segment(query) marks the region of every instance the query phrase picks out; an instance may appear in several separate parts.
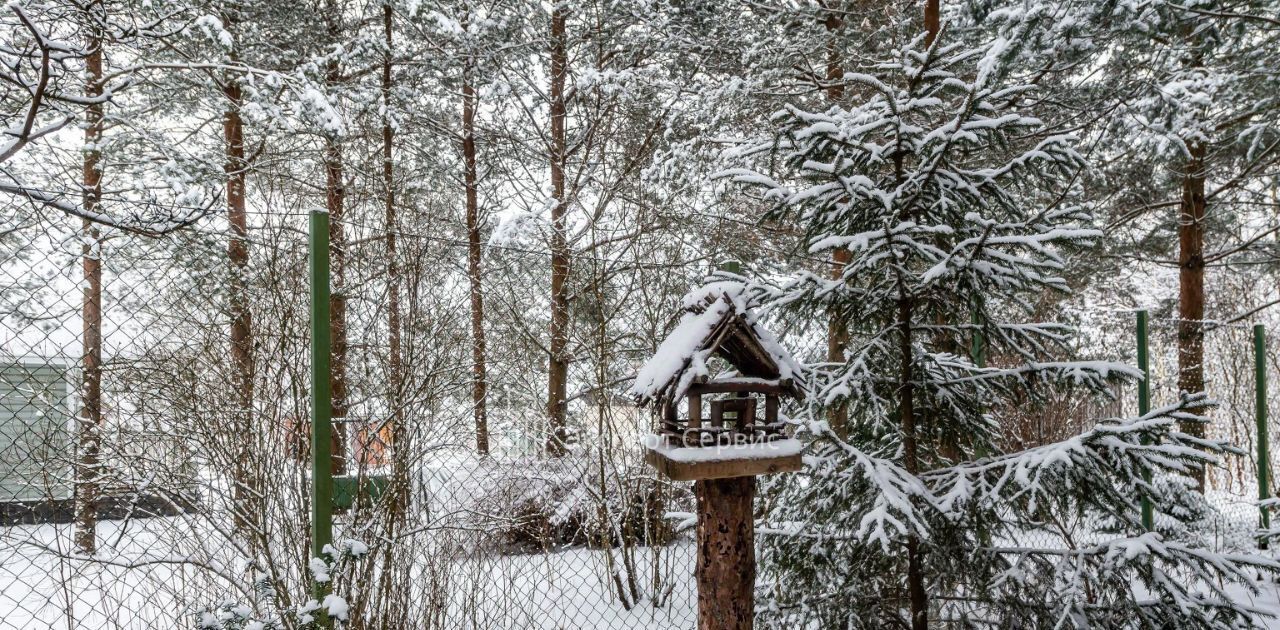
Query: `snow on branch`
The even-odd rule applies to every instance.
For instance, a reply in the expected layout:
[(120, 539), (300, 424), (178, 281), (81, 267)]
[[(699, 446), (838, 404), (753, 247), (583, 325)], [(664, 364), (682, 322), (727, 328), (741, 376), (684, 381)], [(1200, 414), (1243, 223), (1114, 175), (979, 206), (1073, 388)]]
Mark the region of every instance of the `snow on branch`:
[[(50, 25), (38, 22), (21, 3), (11, 3), (6, 7), (13, 14), (12, 21), (1, 22), (14, 41), (0, 53), (0, 82), (15, 89), (18, 112), (11, 112), (18, 121), (0, 131), (0, 166), (13, 161), (34, 141), (51, 136), (64, 129), (80, 116), (77, 108), (109, 102), (119, 92), (140, 82), (133, 74), (145, 66), (130, 67), (98, 81), (99, 95), (90, 95), (75, 89), (65, 89), (62, 84), (77, 78), (69, 65), (89, 54), (84, 48), (56, 38)], [(86, 208), (68, 198), (73, 194), (26, 183), (11, 168), (0, 168), (0, 193), (16, 196), (40, 208), (48, 208), (92, 223), (146, 236), (156, 236), (191, 225), (213, 211), (218, 195), (208, 195), (185, 182), (167, 181), (178, 195), (173, 203), (162, 203), (150, 198), (124, 200), (121, 212), (107, 212)]]
[(814, 454), (805, 458), (807, 483), (789, 488), (783, 499), (818, 511), (847, 509), (847, 505), (859, 505), (859, 510), (844, 512), (844, 518), (826, 523), (822, 528), (815, 530), (813, 523), (783, 521), (766, 523), (760, 531), (772, 535), (844, 539), (877, 546), (887, 552), (908, 535), (928, 537), (927, 515), (919, 510), (921, 499), (926, 504), (932, 503), (929, 490), (921, 480), (892, 460), (873, 456), (835, 437), (829, 430), (824, 430), (825, 438)]
[(1177, 402), (1132, 419), (1114, 419), (1102, 421), (1092, 429), (1068, 440), (1015, 453), (931, 471), (921, 476), (936, 493), (936, 508), (947, 514), (956, 514), (973, 507), (987, 508), (1011, 500), (1025, 503), (1028, 510), (1035, 510), (1038, 504), (1055, 500), (1069, 492), (1078, 494), (1085, 503), (1135, 508), (1118, 511), (1136, 518), (1138, 495), (1155, 496), (1158, 492), (1147, 479), (1163, 473), (1188, 474), (1195, 469), (1219, 464), (1221, 454), (1240, 452), (1226, 442), (1195, 437), (1177, 430), (1179, 423), (1207, 422), (1206, 418), (1189, 410), (1206, 406), (1208, 402), (1203, 394), (1185, 396)]
[(1032, 590), (1051, 594), (1044, 601), (1051, 614), (1069, 627), (1165, 627), (1175, 615), (1181, 627), (1251, 627), (1257, 616), (1272, 616), (1270, 611), (1239, 603), (1239, 595), (1229, 592), (1226, 585), (1257, 594), (1253, 579), (1258, 573), (1275, 574), (1280, 570), (1280, 563), (1259, 556), (1216, 552), (1178, 540), (1170, 540), (1158, 532), (1144, 532), (1071, 548), (1053, 549), (1011, 546), (992, 546), (985, 550), (1004, 558), (1008, 565), (994, 577), (989, 587), (995, 599), (1019, 597)]
[(769, 377), (782, 382), (798, 382), (802, 377), (802, 367), (770, 332), (760, 325), (758, 314), (751, 309), (751, 292), (743, 282), (736, 280), (718, 280), (689, 292), (682, 300), (682, 314), (678, 322), (637, 374), (630, 393), (640, 403), (670, 402), (682, 398), (693, 383), (708, 380), (713, 376), (709, 362), (717, 353), (726, 336), (732, 334), (735, 327), (740, 327), (763, 352), (771, 370), (777, 371)]
[[(139, 235), (153, 237), (160, 236), (192, 225), (213, 212), (217, 205), (218, 197), (214, 196), (200, 206), (184, 206), (142, 202), (124, 204), (132, 209), (123, 216), (89, 210), (65, 199), (60, 195), (18, 182), (10, 176), (10, 182), (0, 181), (0, 191), (26, 199), (36, 206), (50, 208), (92, 223)], [(137, 212), (136, 207), (143, 207), (145, 211)], [(0, 169), (6, 175), (10, 175), (5, 169)]]

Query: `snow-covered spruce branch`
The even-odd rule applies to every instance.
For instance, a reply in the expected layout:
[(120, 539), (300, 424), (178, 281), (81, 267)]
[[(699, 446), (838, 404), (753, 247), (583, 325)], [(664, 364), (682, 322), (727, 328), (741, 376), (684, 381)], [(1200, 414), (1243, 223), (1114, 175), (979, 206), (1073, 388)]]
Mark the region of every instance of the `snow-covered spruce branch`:
[[(1265, 609), (1240, 604), (1227, 586), (1256, 595), (1257, 591), (1253, 581), (1258, 573), (1280, 574), (1280, 563), (1255, 555), (1212, 552), (1199, 545), (1169, 539), (1154, 531), (1121, 536), (1074, 548), (991, 547), (983, 550), (999, 558), (1006, 566), (996, 574), (983, 598), (987, 602), (1002, 602), (1011, 609), (1026, 605), (1018, 602), (1029, 590), (1049, 593), (1044, 606), (1033, 618), (1048, 619), (1057, 627), (1092, 628), (1105, 627), (1161, 628), (1176, 616), (1179, 628), (1252, 627), (1258, 618), (1272, 615)], [(983, 606), (969, 602), (969, 611), (981, 610)]]
[(809, 477), (809, 482), (793, 489), (797, 494), (787, 494), (787, 501), (802, 501), (818, 510), (837, 509), (847, 502), (854, 502), (861, 507), (856, 514), (850, 514), (851, 521), (844, 521), (815, 529), (797, 522), (767, 522), (760, 531), (784, 536), (820, 539), (838, 539), (879, 546), (882, 551), (889, 552), (908, 535), (928, 535), (928, 526), (918, 506), (933, 504), (927, 485), (893, 460), (870, 455), (838, 438), (823, 423), (814, 427), (824, 437), (805, 459), (805, 475)]
[(932, 491), (934, 506), (944, 514), (958, 514), (974, 508), (987, 509), (1013, 502), (1034, 513), (1042, 503), (1053, 503), (1065, 495), (1078, 496), (1082, 505), (1097, 507), (1136, 526), (1138, 501), (1144, 496), (1162, 504), (1161, 492), (1148, 480), (1164, 473), (1189, 474), (1193, 468), (1218, 465), (1222, 455), (1241, 452), (1226, 442), (1194, 437), (1178, 430), (1178, 424), (1208, 421), (1188, 409), (1203, 408), (1208, 402), (1203, 394), (1185, 396), (1179, 401), (1136, 418), (1105, 420), (1086, 432), (1068, 440), (1023, 451), (934, 470), (921, 476)]

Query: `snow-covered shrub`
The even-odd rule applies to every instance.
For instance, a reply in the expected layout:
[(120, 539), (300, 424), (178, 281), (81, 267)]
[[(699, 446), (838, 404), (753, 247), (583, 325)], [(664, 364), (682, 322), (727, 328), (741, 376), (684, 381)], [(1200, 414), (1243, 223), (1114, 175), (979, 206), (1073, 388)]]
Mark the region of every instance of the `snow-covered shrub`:
[(666, 545), (676, 538), (673, 526), (664, 516), (668, 511), (688, 508), (689, 493), (658, 480), (651, 471), (638, 467), (609, 471), (602, 476), (598, 463), (585, 456), (570, 456), (556, 459), (524, 459), (509, 463), (494, 463), (485, 474), (487, 479), (471, 510), (477, 525), (482, 525), (493, 537), (493, 549), (503, 553), (532, 553), (577, 546), (605, 547), (625, 544)]
[[(291, 610), (284, 610), (280, 603), (274, 584), (266, 573), (259, 572), (254, 575), (250, 589), (253, 595), (250, 603), (234, 600), (226, 600), (195, 612), (194, 627), (200, 630), (307, 630), (323, 627), (321, 621), (327, 620), (332, 628), (342, 628), (349, 619), (349, 607), (346, 597), (330, 591), (319, 601), (299, 593), (293, 599), (304, 603)], [(349, 569), (354, 561), (368, 554), (368, 546), (360, 540), (346, 539), (335, 546), (326, 546), (327, 558), (312, 558), (308, 564), (311, 583), (327, 585), (328, 591), (343, 585), (342, 581), (335, 579)]]

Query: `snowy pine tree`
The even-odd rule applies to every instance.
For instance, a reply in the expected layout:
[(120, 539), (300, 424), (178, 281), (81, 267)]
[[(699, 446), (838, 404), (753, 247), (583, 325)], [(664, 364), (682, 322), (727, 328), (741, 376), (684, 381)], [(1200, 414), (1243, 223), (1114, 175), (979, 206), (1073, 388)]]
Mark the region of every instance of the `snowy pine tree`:
[[(1084, 396), (1113, 380), (1140, 376), (1120, 364), (1060, 360), (1068, 328), (1035, 320), (1037, 296), (1069, 289), (1062, 272), (1074, 250), (1098, 237), (1086, 208), (1073, 202), (1084, 161), (1069, 136), (1042, 133), (1042, 122), (1025, 112), (1030, 88), (1005, 84), (1004, 61), (1017, 54), (1018, 32), (979, 48), (915, 42), (866, 74), (846, 73), (844, 79), (869, 96), (859, 106), (810, 111), (788, 106), (772, 119), (778, 133), (768, 140), (738, 145), (726, 155), (738, 165), (720, 173), (772, 206), (766, 219), (800, 226), (810, 260), (826, 260), (838, 248), (850, 252), (842, 277), (833, 280), (825, 267), (750, 286), (761, 306), (801, 321), (843, 316), (851, 335), (843, 363), (814, 364), (810, 407), (799, 431), (811, 440), (806, 472), (774, 480), (767, 488), (761, 579), (763, 620), (780, 626), (803, 622), (815, 627), (927, 627), (931, 621), (957, 621), (967, 627), (1166, 627), (1235, 627), (1248, 624), (1252, 614), (1224, 594), (1223, 585), (1247, 586), (1252, 571), (1277, 567), (1263, 559), (1215, 554), (1199, 545), (1195, 527), (1199, 499), (1187, 492), (1187, 473), (1216, 462), (1229, 446), (1180, 433), (1177, 423), (1198, 421), (1187, 409), (1205, 405), (1196, 395), (1140, 418), (1102, 421), (1093, 429), (1066, 442), (1000, 455), (1000, 411), (1033, 400), (1048, 387), (1073, 387)], [(1139, 518), (1141, 497), (1151, 500), (1160, 516), (1159, 532), (1144, 532)], [(964, 351), (979, 333), (994, 361), (988, 368)], [(844, 431), (828, 425), (825, 409), (845, 404), (851, 423)]]

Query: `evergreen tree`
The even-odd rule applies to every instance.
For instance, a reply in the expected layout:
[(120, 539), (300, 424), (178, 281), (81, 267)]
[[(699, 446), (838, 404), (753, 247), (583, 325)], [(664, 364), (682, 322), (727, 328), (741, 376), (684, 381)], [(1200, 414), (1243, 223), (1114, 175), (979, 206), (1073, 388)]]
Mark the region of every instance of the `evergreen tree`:
[[(1059, 360), (1069, 329), (1033, 319), (1035, 296), (1070, 289), (1062, 273), (1073, 251), (1098, 237), (1087, 208), (1074, 201), (1084, 161), (1067, 135), (1043, 132), (1044, 124), (1029, 113), (1030, 88), (1006, 82), (1008, 64), (1025, 36), (1016, 30), (983, 47), (915, 41), (865, 74), (846, 72), (843, 79), (870, 94), (857, 106), (809, 111), (790, 105), (774, 116), (775, 137), (734, 147), (725, 157), (740, 164), (720, 175), (745, 186), (773, 207), (766, 218), (796, 223), (804, 232), (807, 255), (825, 261), (835, 250), (848, 250), (843, 272), (834, 279), (823, 267), (750, 287), (760, 305), (804, 320), (840, 313), (850, 333), (844, 362), (816, 364), (802, 434), (810, 439), (810, 462), (805, 472), (770, 484), (763, 568), (764, 620), (781, 626), (802, 620), (823, 627), (924, 627), (936, 619), (990, 627), (1162, 627), (1173, 619), (1182, 627), (1234, 627), (1251, 619), (1251, 613), (1226, 596), (1222, 584), (1248, 584), (1246, 568), (1276, 567), (1265, 560), (1209, 553), (1193, 536), (1195, 512), (1182, 475), (1215, 462), (1228, 445), (1186, 435), (1174, 425), (1201, 420), (1186, 409), (1204, 404), (1198, 396), (1131, 420), (1109, 420), (1071, 440), (1017, 453), (997, 454), (1000, 421), (994, 404), (1036, 395), (1048, 387), (1075, 387), (1084, 395), (1115, 378), (1136, 378), (1137, 372), (1120, 364)], [(979, 333), (1000, 365), (986, 368), (960, 352)], [(1143, 496), (1152, 501), (1165, 524), (1158, 532), (1142, 531), (1137, 503)], [(830, 428), (825, 410), (836, 404), (848, 408), (851, 427), (846, 440)], [(1078, 540), (1060, 524), (1070, 520), (1088, 522), (1086, 539)]]
[[(1178, 389), (1193, 392), (1222, 386), (1206, 378), (1205, 321), (1242, 318), (1254, 314), (1248, 307), (1225, 299), (1218, 313), (1208, 279), (1215, 267), (1246, 275), (1262, 267), (1272, 273), (1275, 244), (1271, 237), (1280, 229), (1265, 191), (1275, 185), (1275, 168), (1280, 162), (1280, 73), (1276, 72), (1280, 25), (1274, 19), (1276, 4), (1269, 0), (1245, 0), (1210, 6), (1195, 2), (1124, 3), (1098, 2), (1025, 3), (1019, 2), (970, 4), (962, 15), (985, 38), (992, 28), (1023, 27), (1027, 42), (1017, 62), (1018, 72), (1045, 87), (1046, 100), (1062, 110), (1064, 123), (1082, 131), (1093, 150), (1096, 171), (1089, 181), (1090, 198), (1098, 200), (1109, 228), (1111, 268), (1135, 287), (1150, 283), (1155, 267), (1177, 267), (1176, 285), (1165, 288), (1161, 296), (1178, 320)], [(1270, 298), (1265, 294), (1253, 296), (1258, 304)], [(1187, 426), (1188, 431), (1201, 431), (1205, 426)]]

